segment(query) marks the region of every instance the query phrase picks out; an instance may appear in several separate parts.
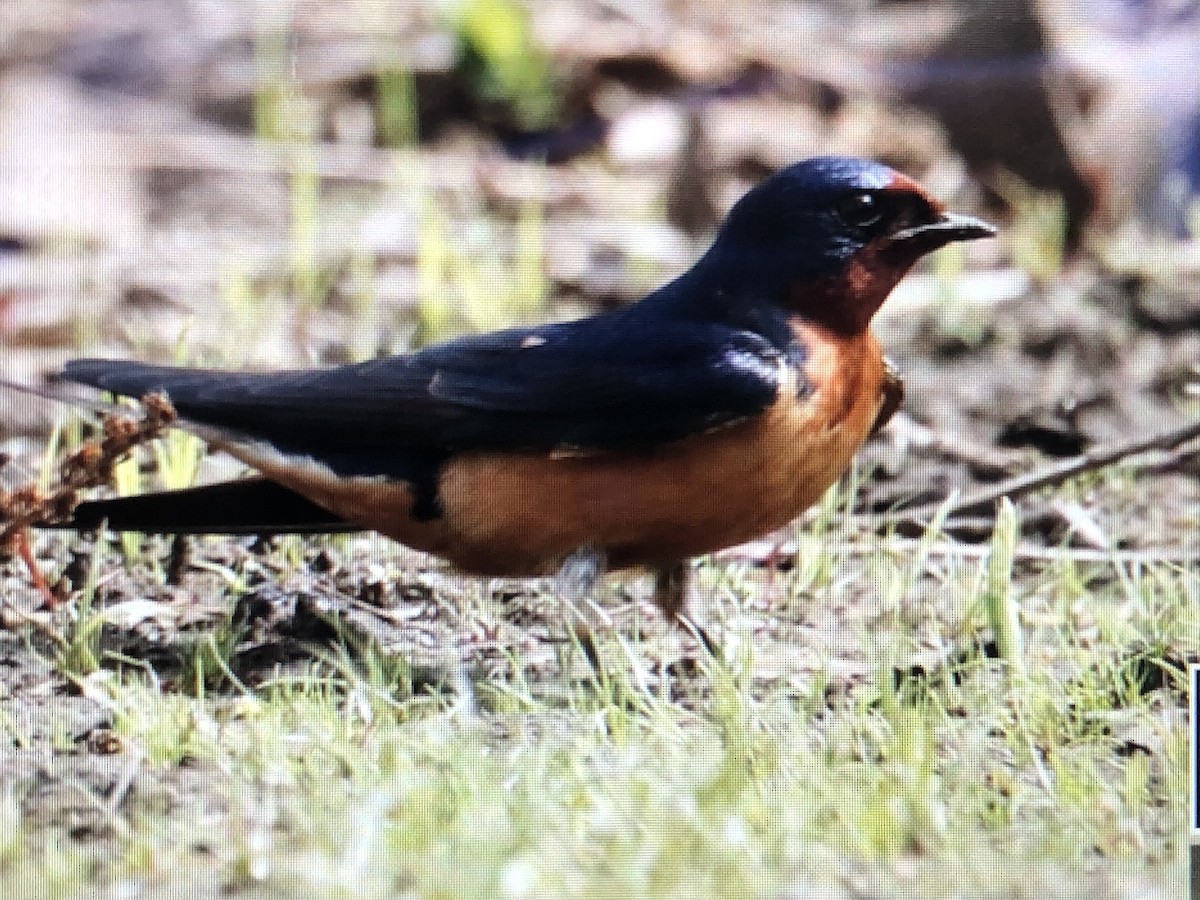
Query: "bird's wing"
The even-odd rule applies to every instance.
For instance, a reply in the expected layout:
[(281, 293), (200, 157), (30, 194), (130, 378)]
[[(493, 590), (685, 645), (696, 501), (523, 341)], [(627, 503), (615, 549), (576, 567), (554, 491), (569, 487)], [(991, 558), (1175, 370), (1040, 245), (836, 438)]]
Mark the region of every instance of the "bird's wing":
[(530, 329), (513, 329), (449, 342), (416, 353), (332, 369), (253, 374), (162, 367), (112, 360), (77, 360), (66, 364), (64, 378), (133, 397), (157, 390), (165, 391), (184, 420), (229, 434), (233, 440), (265, 441), (282, 452), (312, 457), (342, 474), (406, 475), (407, 467), (430, 464), (459, 452), (599, 452), (645, 448), (723, 426), (764, 411), (776, 400), (782, 377), (782, 354), (756, 333), (703, 323), (657, 321), (639, 332), (618, 319), (599, 318)]

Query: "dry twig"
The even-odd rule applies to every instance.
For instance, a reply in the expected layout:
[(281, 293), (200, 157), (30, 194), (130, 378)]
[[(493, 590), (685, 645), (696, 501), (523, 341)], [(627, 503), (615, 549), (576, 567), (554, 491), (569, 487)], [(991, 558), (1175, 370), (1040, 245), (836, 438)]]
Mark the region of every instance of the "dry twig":
[(1157, 433), (1151, 436), (1097, 449), (1032, 472), (1008, 478), (983, 489), (966, 493), (948, 503), (943, 502), (931, 503), (878, 515), (855, 517), (856, 521), (872, 527), (906, 523), (924, 524), (941, 511), (948, 515), (984, 511), (1003, 497), (1016, 498), (1046, 487), (1060, 484), (1085, 472), (1094, 471), (1151, 451), (1169, 451), (1200, 437), (1200, 419), (1185, 425)]

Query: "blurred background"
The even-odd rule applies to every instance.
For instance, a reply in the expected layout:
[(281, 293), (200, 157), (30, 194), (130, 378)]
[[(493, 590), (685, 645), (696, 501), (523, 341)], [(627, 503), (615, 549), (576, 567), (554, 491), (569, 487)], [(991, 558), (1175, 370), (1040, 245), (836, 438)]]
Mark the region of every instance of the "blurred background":
[[(1200, 374), (1200, 7), (1194, 2), (1048, 0), (651, 2), (627, 0), (295, 0), (6, 0), (0, 27), (0, 328), (6, 376), (34, 383), (79, 352), (245, 367), (329, 364), (395, 352), (465, 331), (578, 314), (632, 301), (690, 265), (733, 200), (767, 173), (812, 154), (839, 153), (878, 158), (920, 179), (953, 207), (1001, 224), (1003, 239), (943, 251), (898, 290), (878, 324), (910, 387), (905, 421), (1003, 452), (1028, 449), (1055, 456), (1196, 414)], [(916, 489), (894, 465), (892, 497), (1003, 472), (1007, 456), (914, 471)], [(3, 398), (0, 439), (44, 434), (55, 410)]]

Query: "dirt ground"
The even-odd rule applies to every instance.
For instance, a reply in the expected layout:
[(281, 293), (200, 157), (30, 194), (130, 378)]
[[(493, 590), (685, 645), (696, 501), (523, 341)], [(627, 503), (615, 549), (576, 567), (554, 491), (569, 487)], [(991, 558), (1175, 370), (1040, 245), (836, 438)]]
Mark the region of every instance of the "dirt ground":
[[(864, 450), (844, 528), (824, 538), (858, 546), (875, 535), (873, 516), (904, 506), (920, 506), (1184, 424), (1200, 415), (1200, 255), (1197, 243), (1144, 237), (1110, 197), (1107, 213), (1121, 224), (1004, 194), (1001, 161), (974, 160), (954, 139), (955, 118), (879, 79), (877, 66), (848, 73), (838, 59), (865, 58), (843, 13), (806, 16), (769, 3), (754, 17), (704, 6), (681, 38), (668, 20), (647, 35), (583, 2), (566, 4), (537, 31), (566, 84), (557, 130), (524, 129), (510, 103), (479, 99), (447, 44), (447, 31), (424, 6), (397, 4), (397, 19), (330, 27), (332, 12), (315, 3), (274, 50), (236, 3), (162, 5), (143, 17), (131, 3), (109, 3), (99, 20), (81, 4), (28, 2), (0, 27), (0, 322), (7, 378), (36, 383), (73, 354), (114, 354), (256, 367), (323, 364), (389, 352), (459, 329), (574, 314), (631, 300), (689, 265), (727, 205), (767, 170), (820, 151), (880, 157), (927, 181), (953, 208), (994, 218), (1007, 236), (916, 272), (886, 305), (877, 330), (907, 383), (903, 413)], [(102, 649), (146, 664), (168, 683), (182, 677), (198, 642), (230, 622), (230, 572), (239, 577), (233, 674), (249, 685), (353, 633), (413, 661), (417, 680), (439, 685), (465, 666), (481, 680), (503, 672), (515, 646), (534, 681), (554, 673), (563, 636), (558, 606), (544, 585), (463, 580), (430, 559), (368, 536), (315, 540), (204, 539), (184, 546), (150, 536), (134, 563), (104, 547), (95, 605), (111, 610)], [(35, 785), (21, 800), (25, 819), (103, 840), (102, 815), (65, 786), (80, 783), (107, 797), (126, 777), (123, 759), (103, 752), (112, 715), (79, 678), (66, 677), (44, 630), (65, 627), (70, 612), (46, 613), (19, 559), (4, 565), (5, 630), (0, 633), (0, 706), (22, 737), (0, 753), (0, 782)], [(1036, 594), (1044, 560), (1056, 553), (1195, 563), (1200, 557), (1200, 445), (1138, 453), (1125, 469), (1085, 475), (1070, 493), (1021, 495), (1018, 590)], [(792, 531), (722, 555), (698, 579), (697, 618), (722, 614), (713, 587), (728, 566), (752, 591), (740, 612), (776, 664), (760, 677), (801, 678), (832, 654), (844, 689), (878, 674), (851, 635), (872, 617), (869, 575), (852, 551), (840, 556), (841, 578), (863, 577), (862, 604), (823, 608), (819, 596), (781, 598), (775, 588), (798, 538)], [(0, 398), (0, 430), (10, 486), (35, 474), (60, 407), (8, 394)], [(380, 58), (414, 61), (418, 142), (396, 151), (380, 146)], [(138, 772), (130, 791), (149, 807), (186, 809), (206, 787), (202, 769)], [(35, 550), (46, 571), (79, 589), (88, 573), (92, 537), (39, 534)], [(653, 621), (645, 583), (624, 579), (610, 591), (610, 611), (622, 628)], [(988, 508), (951, 518), (944, 534), (984, 553), (993, 532)], [(910, 5), (865, 5), (855, 13), (884, 35)], [(930, 13), (925, 45), (887, 49), (917, 59), (954, 31)], [(294, 143), (263, 138), (264, 118), (293, 115)], [(530, 230), (544, 245), (541, 278), (519, 264)], [(797, 44), (829, 48), (803, 58), (773, 35), (787, 25)], [(453, 312), (442, 322), (426, 303), (440, 288)], [(670, 650), (679, 666), (699, 651), (682, 636)], [(479, 292), (502, 292), (502, 309), (479, 312)], [(934, 614), (944, 599), (918, 593), (907, 601)], [(536, 140), (550, 164), (515, 158)], [(229, 463), (207, 462), (206, 478), (233, 470)], [(1111, 182), (1145, 179), (1114, 168)], [(1044, 122), (1046, 147), (1063, 137)], [(901, 668), (923, 664), (920, 647)]]

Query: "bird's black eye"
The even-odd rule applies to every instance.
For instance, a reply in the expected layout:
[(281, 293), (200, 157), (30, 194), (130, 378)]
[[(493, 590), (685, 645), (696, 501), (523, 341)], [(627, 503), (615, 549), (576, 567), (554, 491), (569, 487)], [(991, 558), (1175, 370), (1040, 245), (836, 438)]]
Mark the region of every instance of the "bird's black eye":
[(868, 228), (877, 224), (881, 221), (884, 215), (883, 206), (878, 197), (870, 193), (857, 193), (844, 198), (838, 202), (836, 209), (838, 216), (847, 224), (856, 228)]

